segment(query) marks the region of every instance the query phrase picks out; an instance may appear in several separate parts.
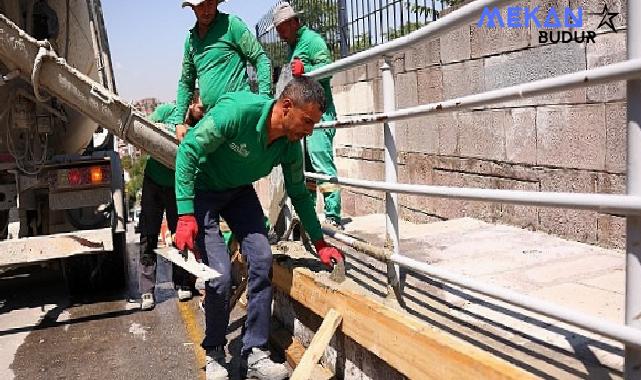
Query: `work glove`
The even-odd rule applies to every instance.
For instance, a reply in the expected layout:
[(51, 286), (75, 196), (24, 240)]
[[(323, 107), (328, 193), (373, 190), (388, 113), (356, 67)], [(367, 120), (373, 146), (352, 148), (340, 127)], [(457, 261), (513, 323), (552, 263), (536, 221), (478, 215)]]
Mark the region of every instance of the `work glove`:
[(176, 232), (174, 241), (177, 248), (181, 252), (187, 249), (191, 250), (193, 253), (195, 250), (195, 239), (197, 235), (198, 231), (198, 226), (195, 217), (192, 215), (181, 215), (178, 219)]
[(332, 269), (335, 264), (344, 260), (342, 253), (336, 248), (327, 244), (323, 239), (314, 242), (314, 246), (319, 256), (321, 263), (322, 263)]
[(303, 62), (300, 58), (296, 57), (292, 60), (291, 64), (292, 74), (293, 77), (301, 77), (305, 72), (305, 70)]

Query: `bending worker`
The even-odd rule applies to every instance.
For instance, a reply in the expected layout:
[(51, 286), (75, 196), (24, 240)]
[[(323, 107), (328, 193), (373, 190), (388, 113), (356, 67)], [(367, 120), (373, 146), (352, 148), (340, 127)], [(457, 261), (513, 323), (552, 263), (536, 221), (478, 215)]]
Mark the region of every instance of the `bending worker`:
[(217, 7), (221, 0), (188, 0), (182, 2), (182, 7), (191, 6), (196, 17), (196, 25), (189, 31), (185, 44), (181, 76), (179, 80), (177, 95), (177, 110), (169, 122), (176, 124), (179, 138), (185, 134), (188, 126), (183, 123), (197, 80), (200, 90), (201, 101), (206, 111), (213, 107), (220, 96), (228, 92), (250, 90), (246, 68), (248, 61), (256, 68), (260, 94), (271, 95), (271, 63), (259, 42), (243, 21), (236, 16), (218, 12)]
[[(279, 35), (290, 47), (289, 59), (291, 63), (292, 75), (296, 77), (302, 76), (306, 71), (310, 72), (332, 62), (331, 54), (324, 40), (319, 34), (305, 26), (301, 25), (300, 19), (289, 3), (283, 2), (276, 6), (273, 16), (274, 24)], [(323, 174), (333, 177), (338, 176), (333, 155), (333, 140), (336, 132), (334, 128), (329, 129), (316, 129), (311, 136), (306, 138), (305, 161), (307, 171)], [(325, 182), (319, 182), (318, 188), (324, 197), (326, 222), (337, 227), (341, 228), (341, 197), (338, 185)], [(327, 106), (322, 116), (322, 121), (331, 121), (336, 120), (336, 112), (331, 91), (330, 78), (323, 78), (320, 82), (324, 90)], [(308, 180), (307, 185), (315, 205), (317, 185), (316, 180)]]
[(224, 218), (241, 245), (241, 251), (248, 263), (248, 303), (241, 357), (248, 378), (277, 380), (286, 378), (288, 373), (284, 365), (272, 362), (266, 350), (270, 328), (272, 289), (270, 274), (272, 266), (272, 255), (264, 222), (264, 215), (252, 183), (269, 174), (274, 166), (281, 165), (288, 194), (323, 263), (329, 266), (343, 259), (342, 253), (324, 241), (319, 221), (304, 182), (301, 139), (309, 135), (325, 110), (325, 100), (322, 87), (311, 78), (301, 77), (291, 81), (277, 100), (247, 92), (229, 93), (221, 97), (215, 106), (184, 139), (177, 152), (176, 169), (176, 193), (179, 218), (175, 242), (179, 250), (196, 248), (205, 263), (222, 275), (207, 283), (205, 307), (206, 321), (205, 336), (202, 346), (207, 352), (206, 379), (227, 379), (224, 349), (229, 318), (231, 267), (229, 255), (219, 229), (219, 217)]

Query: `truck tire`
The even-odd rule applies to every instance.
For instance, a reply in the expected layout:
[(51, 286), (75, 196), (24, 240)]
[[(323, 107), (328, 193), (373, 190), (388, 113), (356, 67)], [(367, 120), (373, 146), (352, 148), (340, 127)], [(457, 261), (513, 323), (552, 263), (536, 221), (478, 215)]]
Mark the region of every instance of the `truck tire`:
[(114, 251), (101, 254), (82, 255), (70, 257), (64, 261), (64, 275), (70, 293), (74, 295), (81, 294), (111, 293), (123, 290), (127, 282), (126, 237), (126, 233), (114, 233), (113, 238)]

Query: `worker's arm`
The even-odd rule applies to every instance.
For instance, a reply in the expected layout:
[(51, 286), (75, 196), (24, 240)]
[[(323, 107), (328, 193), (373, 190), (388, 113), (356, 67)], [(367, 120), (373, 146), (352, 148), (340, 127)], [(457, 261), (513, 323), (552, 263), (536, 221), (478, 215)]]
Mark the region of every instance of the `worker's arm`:
[(332, 58), (331, 53), (328, 48), (325, 42), (320, 38), (316, 38), (309, 42), (309, 51), (308, 55), (309, 65), (305, 67), (306, 72), (311, 72), (332, 62)]
[(286, 157), (281, 164), (284, 177), (285, 187), (295, 209), (305, 229), (309, 235), (312, 242), (323, 240), (323, 236), (321, 228), (312, 199), (305, 185), (303, 165), (303, 155), (301, 145), (297, 143), (291, 145)]
[(335, 263), (345, 260), (342, 254), (339, 250), (325, 242), (319, 221), (315, 210), (315, 206), (309, 193), (305, 185), (303, 166), (303, 156), (302, 149), (300, 144), (291, 144), (287, 157), (282, 161), (281, 165), (283, 172), (285, 185), (287, 192), (298, 215), (316, 250), (320, 260), (324, 264), (332, 268)]
[(176, 103), (176, 109), (170, 120), (168, 122), (171, 124), (180, 125), (184, 124), (187, 111), (193, 97), (197, 76), (196, 69), (191, 52), (191, 32), (190, 32), (185, 42), (184, 53), (182, 65), (182, 73), (178, 85)]
[(198, 127), (186, 136), (179, 146), (176, 158), (176, 165), (175, 186), (177, 206), (179, 215), (194, 213), (194, 192), (195, 174), (200, 158), (204, 157), (213, 152), (226, 140), (226, 127), (224, 123), (216, 123), (214, 119), (213, 112), (210, 112), (198, 123)]
[(231, 17), (231, 29), (233, 37), (241, 54), (253, 65), (257, 72), (258, 88), (260, 94), (270, 96), (272, 95), (272, 73), (271, 62), (257, 39), (240, 18), (236, 17)]

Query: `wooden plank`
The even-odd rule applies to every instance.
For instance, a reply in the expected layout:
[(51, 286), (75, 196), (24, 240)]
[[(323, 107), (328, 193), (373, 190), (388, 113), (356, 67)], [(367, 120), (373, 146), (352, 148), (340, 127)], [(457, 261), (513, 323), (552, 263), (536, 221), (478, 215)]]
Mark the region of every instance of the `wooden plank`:
[(190, 252), (186, 261), (177, 249), (172, 247), (167, 247), (163, 248), (155, 249), (156, 254), (161, 256), (184, 269), (195, 276), (207, 281), (220, 277), (220, 273), (201, 262), (196, 261), (194, 254)]
[(342, 320), (342, 316), (334, 309), (330, 309), (325, 316), (321, 325), (304, 354), (300, 362), (294, 371), (290, 379), (291, 380), (306, 380), (313, 379), (312, 374), (314, 368), (322, 356), (331, 339)]
[[(466, 342), (434, 328), (404, 312), (393, 309), (376, 300), (350, 280), (338, 285), (325, 276), (317, 274), (304, 267), (296, 267), (292, 269), (292, 260), (281, 260), (284, 255), (275, 253), (276, 257), (273, 267), (273, 282), (276, 288), (320, 316), (325, 315), (330, 309), (334, 309), (343, 315), (341, 331), (406, 376), (411, 379), (457, 379), (537, 379), (533, 375), (514, 365)], [(296, 265), (302, 265), (309, 256), (301, 256), (302, 260), (295, 260)]]
[[(305, 352), (305, 348), (299, 340), (293, 337), (288, 331), (283, 328), (279, 328), (272, 331), (270, 338), (271, 343), (282, 350), (288, 363), (292, 368), (296, 368), (300, 362)], [(316, 364), (313, 368), (311, 378), (315, 380), (332, 380), (335, 378), (333, 373), (328, 369), (324, 368), (320, 364)]]

